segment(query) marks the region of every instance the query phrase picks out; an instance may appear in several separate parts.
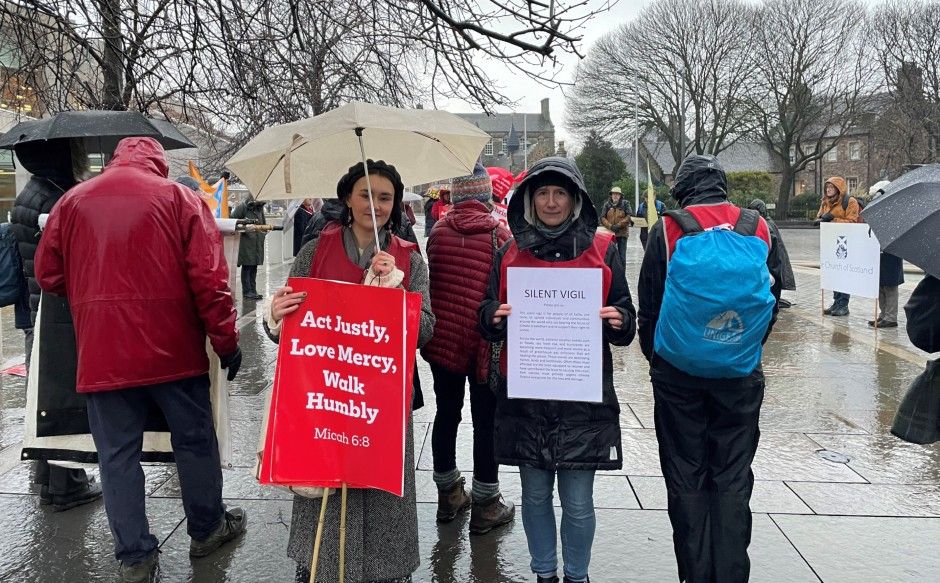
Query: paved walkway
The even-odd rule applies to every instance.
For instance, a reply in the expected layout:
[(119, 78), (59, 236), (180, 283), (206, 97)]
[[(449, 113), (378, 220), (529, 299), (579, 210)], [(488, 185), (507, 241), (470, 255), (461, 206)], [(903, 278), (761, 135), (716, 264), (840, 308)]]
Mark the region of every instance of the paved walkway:
[[(756, 582), (919, 582), (940, 581), (940, 446), (914, 446), (895, 439), (887, 432), (900, 399), (911, 380), (922, 370), (927, 356), (910, 345), (902, 328), (875, 332), (867, 327), (871, 300), (852, 299), (850, 318), (823, 318), (819, 313), (818, 271), (799, 267), (794, 307), (783, 312), (764, 354), (768, 383), (762, 415), (762, 438), (754, 468), (757, 480), (753, 500), (752, 580)], [(271, 383), (276, 349), (264, 336), (253, 303), (240, 306), (245, 364), (232, 389), (232, 414), (236, 467), (225, 471), (224, 497), (228, 503), (248, 509), (250, 530), (242, 541), (210, 558), (191, 561), (174, 467), (154, 464), (145, 468), (151, 527), (162, 543), (163, 582), (290, 582), (294, 567), (284, 554), (291, 515), (288, 495), (258, 486), (250, 475), (263, 402), (260, 393)], [(598, 526), (591, 572), (593, 582), (667, 582), (677, 580), (652, 416), (652, 397), (645, 364), (636, 345), (615, 350), (616, 385), (622, 405), (624, 470), (600, 474), (597, 481)], [(58, 515), (40, 507), (29, 464), (18, 462), (24, 410), (24, 387), (21, 379), (3, 376), (0, 387), (0, 582), (114, 581), (116, 569), (102, 503), (97, 503)], [(488, 536), (469, 538), (466, 518), (441, 527), (434, 523), (436, 495), (431, 476), (430, 430), (434, 415), (430, 371), (419, 358), (428, 406), (415, 413), (419, 511), (422, 564), (414, 579), (419, 582), (462, 583), (531, 582), (521, 521)], [(12, 329), (10, 309), (2, 310), (3, 361), (14, 361), (22, 352), (22, 334)], [(813, 257), (813, 231), (784, 231), (795, 258)], [(285, 279), (289, 265), (266, 266), (258, 285), (266, 296)], [(461, 426), (458, 465), (468, 476), (472, 470), (469, 423)], [(516, 468), (504, 468), (500, 478), (506, 497), (520, 504), (520, 488)], [(636, 236), (629, 241), (628, 273), (633, 291), (641, 257)], [(902, 305), (914, 284), (902, 287)]]

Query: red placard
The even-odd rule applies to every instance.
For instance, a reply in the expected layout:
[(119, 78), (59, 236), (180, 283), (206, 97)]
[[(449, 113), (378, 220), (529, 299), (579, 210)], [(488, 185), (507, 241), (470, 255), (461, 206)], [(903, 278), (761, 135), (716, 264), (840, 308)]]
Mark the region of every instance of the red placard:
[(297, 311), (285, 317), (282, 327), (267, 431), (259, 478), (262, 484), (315, 487), (339, 487), (345, 482), (351, 487), (379, 489), (402, 496), (406, 429), (412, 394), (412, 380), (422, 297), (418, 293), (309, 278), (290, 278), (288, 284), (295, 292), (307, 291), (307, 298)]

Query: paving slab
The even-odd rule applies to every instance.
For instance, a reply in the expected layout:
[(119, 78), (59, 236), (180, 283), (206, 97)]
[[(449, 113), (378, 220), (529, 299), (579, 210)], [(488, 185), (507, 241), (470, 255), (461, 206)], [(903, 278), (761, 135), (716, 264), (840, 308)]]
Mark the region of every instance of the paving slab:
[(229, 500), (228, 505), (242, 507), (248, 514), (248, 529), (243, 537), (223, 547), (208, 557), (200, 559), (191, 559), (188, 555), (190, 538), (187, 534), (185, 520), (180, 526), (161, 546), (161, 566), (162, 582), (215, 583), (219, 582), (234, 583), (276, 582), (290, 583), (294, 580), (295, 563), (287, 557), (286, 552), (291, 513), (291, 502), (276, 500)]
[(772, 515), (774, 521), (825, 583), (889, 582), (894, 583), (921, 583), (940, 580), (940, 554), (937, 549), (940, 538), (940, 518), (900, 518)]
[(940, 485), (851, 484), (794, 482), (787, 484), (816, 514), (866, 516), (925, 517), (940, 517)]
[(801, 433), (771, 432), (762, 432), (758, 449), (752, 466), (756, 479), (783, 481), (864, 482), (865, 480), (846, 465), (825, 460), (816, 453), (821, 446)]
[(849, 466), (868, 481), (874, 483), (903, 484), (940, 484), (940, 442), (925, 446), (908, 443), (891, 435), (848, 435), (812, 434), (808, 436), (822, 447), (849, 456)]
[[(482, 537), (468, 537), (466, 517), (445, 525), (425, 526), (433, 523), (435, 505), (419, 504), (420, 539), (422, 564), (414, 578), (416, 583), (440, 582), (470, 582), (479, 583), (532, 581), (523, 527), (520, 520), (490, 535)], [(667, 513), (660, 511), (610, 509), (597, 512), (597, 528), (591, 564), (591, 580), (598, 583), (649, 582), (668, 582), (677, 580), (671, 528)], [(819, 581), (767, 515), (760, 514), (754, 516), (754, 531), (750, 554), (752, 562), (751, 582), (815, 582)]]
[[(113, 583), (117, 577), (117, 563), (114, 558), (112, 541), (102, 501), (76, 508), (64, 513), (55, 513), (45, 507), (40, 506), (36, 497), (16, 495), (0, 495), (0, 560), (0, 582), (76, 582)], [(151, 531), (161, 541), (170, 535), (184, 518), (180, 500), (162, 499), (151, 499), (146, 502)]]
[[(784, 482), (778, 481), (756, 480), (750, 503), (751, 510), (755, 513), (773, 513), (812, 514), (813, 510), (801, 501), (799, 497)], [(644, 476), (628, 476), (630, 481), (643, 509), (652, 510), (667, 510), (667, 492), (663, 478)]]

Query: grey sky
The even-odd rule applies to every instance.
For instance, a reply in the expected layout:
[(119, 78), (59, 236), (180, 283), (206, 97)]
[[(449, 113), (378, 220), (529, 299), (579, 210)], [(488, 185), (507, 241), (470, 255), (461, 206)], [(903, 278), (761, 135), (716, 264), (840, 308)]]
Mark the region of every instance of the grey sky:
[[(503, 88), (506, 94), (517, 102), (515, 111), (536, 113), (540, 111), (540, 101), (546, 97), (550, 98), (551, 114), (556, 130), (556, 140), (564, 140), (568, 143), (572, 143), (572, 137), (565, 126), (565, 94), (570, 90), (570, 86), (562, 86), (551, 89), (507, 69), (502, 65), (492, 65), (489, 69), (494, 72), (493, 76)], [(582, 53), (586, 54), (594, 42), (606, 33), (635, 18), (646, 5), (650, 4), (654, 0), (621, 0), (608, 12), (592, 19), (583, 29)], [(546, 68), (546, 72), (557, 72), (559, 81), (569, 82), (573, 75), (578, 59), (571, 55), (565, 55), (554, 69)], [(479, 109), (460, 101), (453, 100), (438, 103), (438, 107), (456, 112), (476, 111)], [(882, 0), (860, 0), (871, 7)], [(603, 5), (603, 0), (588, 0), (589, 5)], [(514, 111), (509, 107), (498, 107), (496, 111), (505, 112)]]

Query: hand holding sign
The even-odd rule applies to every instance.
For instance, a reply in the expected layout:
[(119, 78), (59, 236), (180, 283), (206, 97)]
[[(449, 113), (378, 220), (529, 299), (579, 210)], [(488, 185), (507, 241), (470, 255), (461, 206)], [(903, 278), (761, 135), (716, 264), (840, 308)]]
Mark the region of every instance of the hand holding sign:
[[(378, 488), (402, 496), (405, 430), (410, 401), (421, 296), (403, 290), (373, 287), (306, 278), (290, 278), (288, 287), (279, 289), (272, 304), (272, 315), (284, 315), (260, 477), (261, 483), (287, 486), (338, 487), (347, 482), (352, 487)], [(306, 295), (318, 301), (303, 301)]]

